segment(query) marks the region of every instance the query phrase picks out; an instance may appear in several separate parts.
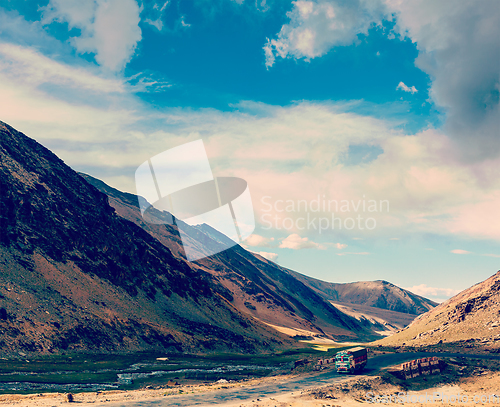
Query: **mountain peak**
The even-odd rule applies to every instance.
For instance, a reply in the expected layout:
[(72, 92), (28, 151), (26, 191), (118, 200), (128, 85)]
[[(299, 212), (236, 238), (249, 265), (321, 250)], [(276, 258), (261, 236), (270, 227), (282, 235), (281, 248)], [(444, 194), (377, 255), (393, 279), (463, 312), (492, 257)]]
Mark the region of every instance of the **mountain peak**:
[(359, 304), (394, 311), (415, 315), (424, 313), (436, 306), (437, 303), (412, 293), (384, 280), (366, 281), (347, 283), (329, 283), (305, 276), (299, 275), (301, 280), (312, 287), (319, 293), (329, 300), (349, 304)]

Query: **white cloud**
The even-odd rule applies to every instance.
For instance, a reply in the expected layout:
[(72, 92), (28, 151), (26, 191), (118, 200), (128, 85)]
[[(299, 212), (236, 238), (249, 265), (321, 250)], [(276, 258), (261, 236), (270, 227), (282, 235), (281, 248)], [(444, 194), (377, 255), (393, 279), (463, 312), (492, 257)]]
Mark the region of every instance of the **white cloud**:
[(163, 16), (165, 11), (169, 4), (169, 0), (166, 0), (161, 6), (157, 3), (154, 4), (153, 7), (147, 7), (149, 8), (144, 7), (143, 13), (147, 13), (149, 17), (144, 17), (144, 22), (154, 27), (161, 32), (164, 27), (163, 20)]
[(339, 46), (351, 44), (356, 40), (358, 34), (366, 33), (371, 24), (380, 23), (384, 8), (380, 2), (366, 1), (355, 1), (343, 2), (335, 0), (319, 0), (315, 1), (299, 0), (292, 2), (294, 8), (286, 14), (290, 21), (283, 26), (275, 39), (268, 39), (264, 48), (266, 59), (266, 67), (271, 67), (274, 63), (276, 57), (284, 58), (288, 57), (309, 59), (322, 56), (334, 46)]
[(426, 297), (430, 296), (433, 297), (441, 297), (439, 296), (451, 297), (461, 292), (461, 290), (446, 288), (429, 287), (425, 284), (421, 284), (416, 286), (410, 287), (405, 289), (415, 294), (420, 295)]
[[(450, 139), (440, 132), (428, 130), (415, 135), (403, 135), (392, 129), (398, 124), (350, 112), (352, 104), (311, 103), (303, 102), (284, 107), (247, 102), (240, 105), (232, 112), (223, 112), (212, 109), (196, 110), (170, 109), (160, 113), (143, 106), (131, 93), (131, 88), (122, 79), (102, 77), (82, 68), (74, 68), (43, 56), (29, 49), (0, 46), (0, 106), (3, 120), (45, 144), (69, 164), (80, 170), (86, 170), (123, 190), (134, 192), (133, 169), (149, 157), (168, 148), (203, 137), (214, 173), (220, 176), (238, 176), (248, 180), (259, 224), (264, 208), (260, 199), (268, 194), (272, 200), (316, 200), (319, 193), (328, 199), (357, 201), (361, 198), (390, 201), (390, 213), (376, 213), (377, 227), (371, 234), (388, 238), (419, 232), (442, 234), (453, 233), (468, 236), (500, 240), (500, 217), (494, 216), (500, 206), (500, 181), (496, 173), (500, 160), (490, 160), (476, 164), (464, 165), (450, 156)], [(351, 145), (379, 146), (384, 152), (374, 160), (362, 165), (344, 165), (343, 160)], [(355, 229), (345, 237), (366, 238), (370, 232)], [(295, 219), (305, 214), (297, 211), (289, 216)], [(66, 92), (62, 96), (53, 90), (58, 86)], [(288, 215), (272, 211), (271, 217)], [(330, 217), (329, 212), (316, 215)], [(340, 217), (354, 215), (339, 213)], [(301, 233), (298, 229), (288, 233)]]
[(471, 252), (465, 250), (459, 249), (456, 249), (449, 251), (454, 254), (471, 254)]
[[(238, 176), (247, 180), (250, 186), (258, 223), (262, 224), (263, 206), (260, 199), (267, 194), (273, 200), (316, 200), (319, 194), (328, 199), (357, 201), (363, 198), (390, 201), (390, 213), (376, 213), (377, 227), (373, 232), (355, 230), (345, 233), (344, 239), (377, 236), (387, 239), (414, 233), (457, 234), (470, 237), (500, 240), (500, 217), (496, 216), (500, 202), (499, 159), (465, 165), (455, 160), (450, 151), (450, 138), (437, 130), (427, 130), (414, 135), (404, 135), (392, 129), (399, 124), (353, 113), (354, 103), (316, 103), (302, 102), (285, 107), (246, 102), (236, 106), (234, 111), (167, 109), (162, 112), (151, 110), (134, 97), (131, 86), (117, 76), (104, 77), (88, 67), (75, 68), (42, 55), (31, 49), (3, 44), (0, 48), (0, 108), (2, 119), (50, 148), (70, 165), (79, 170), (86, 170), (123, 190), (134, 192), (133, 170), (149, 157), (168, 148), (203, 137), (214, 173), (220, 176)], [(384, 151), (373, 161), (359, 165), (345, 165), (343, 158), (348, 154), (350, 145), (377, 146)], [(305, 215), (300, 211), (289, 216), (295, 219)], [(288, 215), (272, 211), (272, 217)], [(300, 229), (287, 232), (300, 234)], [(332, 216), (328, 212), (317, 216)]]
[[(472, 252), (464, 250), (458, 249), (454, 249), (456, 250), (452, 250), (449, 252), (456, 254), (473, 254)], [(500, 255), (498, 254), (479, 254), (480, 256), (487, 257), (500, 258)]]
[[(3, 43), (0, 47), (0, 101), (1, 119), (46, 145), (53, 145), (56, 153), (73, 165), (78, 165), (79, 160), (73, 160), (73, 156), (83, 155), (82, 160), (102, 162), (103, 145), (123, 145), (130, 134), (122, 129), (137, 121), (137, 105), (130, 93), (130, 88), (124, 81), (112, 76), (108, 77), (96, 74), (92, 68), (75, 67), (59, 62), (40, 54), (32, 49)], [(116, 163), (116, 157), (108, 157), (111, 161)], [(54, 145), (50, 140), (59, 140)]]
[(162, 18), (155, 19), (157, 20), (152, 20), (148, 18), (146, 18), (145, 17), (144, 22), (154, 27), (159, 31), (162, 31), (163, 27), (163, 23), (161, 19)]
[(245, 240), (245, 244), (248, 246), (253, 247), (268, 247), (273, 243), (275, 239), (273, 238), (267, 238), (256, 234), (252, 234)]
[(429, 0), (403, 1), (397, 0), (387, 0), (388, 7), (396, 12), (397, 29), (415, 42), (420, 53), (415, 64), (430, 75), (432, 79), (431, 95), (437, 105), (445, 108), (447, 116), (446, 130), (461, 143), (463, 154), (470, 159), (499, 156), (500, 150), (498, 135), (500, 123), (499, 90), (500, 30), (500, 8), (497, 1), (464, 1), (458, 2), (450, 0), (439, 1)]
[(278, 257), (278, 254), (269, 252), (259, 252), (256, 254), (258, 254), (263, 257), (269, 260), (274, 262), (277, 261)]
[(180, 21), (181, 26), (184, 27), (191, 27), (191, 24), (185, 22), (185, 17), (183, 16), (181, 16)]
[(129, 62), (133, 55), (137, 44), (143, 38), (139, 26), (140, 19), (139, 15), (140, 11), (138, 4), (133, 0), (98, 0), (90, 1), (68, 0), (50, 0), (49, 4), (44, 8), (43, 23), (47, 25), (54, 21), (67, 22), (70, 29), (74, 27), (81, 29), (81, 35), (77, 37), (72, 37), (71, 42), (79, 53), (95, 53), (95, 59), (101, 65), (113, 71), (119, 71)]
[(324, 243), (323, 245), (326, 247), (330, 247), (335, 248), (339, 250), (342, 250), (348, 247), (348, 245), (347, 244), (339, 243)]
[[(153, 0), (143, 0), (141, 4), (141, 16), (143, 22), (153, 27), (160, 32), (175, 33), (188, 29), (192, 25), (186, 21), (186, 16), (181, 14), (178, 6), (168, 7), (173, 3), (169, 0), (157, 3)], [(168, 16), (169, 24), (166, 24), (167, 19), (166, 17), (168, 9)], [(208, 15), (211, 12), (207, 11)]]
[(290, 234), (287, 238), (283, 239), (278, 248), (286, 248), (294, 250), (299, 250), (313, 248), (318, 249), (322, 249), (326, 248), (322, 245), (314, 242), (310, 240), (306, 237), (302, 238), (297, 234)]
[(396, 88), (396, 90), (398, 90), (400, 89), (406, 92), (408, 92), (412, 94), (416, 93), (419, 91), (413, 86), (409, 87), (402, 82), (400, 82)]
[(49, 25), (52, 21), (67, 22), (70, 29), (75, 28), (90, 27), (95, 16), (97, 6), (97, 2), (93, 0), (89, 1), (71, 0), (50, 0), (48, 5), (42, 9), (43, 11), (43, 15), (42, 22)]
[(368, 252), (344, 252), (342, 253), (337, 253), (338, 256), (353, 255), (370, 255), (370, 253)]
[(113, 77), (108, 78), (89, 72), (89, 70), (84, 68), (74, 67), (54, 61), (53, 59), (47, 57), (32, 49), (11, 44), (5, 43), (0, 43), (0, 69), (4, 74), (8, 74), (20, 82), (34, 86), (50, 83), (66, 87), (68, 86), (79, 90), (90, 91), (100, 93), (124, 93), (126, 89), (123, 82)]

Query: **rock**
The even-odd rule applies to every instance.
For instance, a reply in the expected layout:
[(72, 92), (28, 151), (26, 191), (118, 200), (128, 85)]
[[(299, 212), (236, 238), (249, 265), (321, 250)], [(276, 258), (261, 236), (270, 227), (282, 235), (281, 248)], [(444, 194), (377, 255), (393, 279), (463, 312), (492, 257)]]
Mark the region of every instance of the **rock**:
[(177, 386), (181, 384), (176, 381), (170, 380), (167, 382), (167, 386)]

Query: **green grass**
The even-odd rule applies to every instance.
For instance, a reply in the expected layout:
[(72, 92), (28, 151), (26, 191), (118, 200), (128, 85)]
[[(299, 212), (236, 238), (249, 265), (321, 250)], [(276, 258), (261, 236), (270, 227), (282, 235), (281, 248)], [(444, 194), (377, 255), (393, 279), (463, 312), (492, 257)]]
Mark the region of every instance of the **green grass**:
[(54, 374), (45, 374), (25, 376), (17, 375), (7, 375), (1, 376), (0, 382), (22, 382), (43, 383), (66, 384), (73, 383), (78, 384), (101, 383), (111, 383), (115, 381), (117, 377), (116, 373), (108, 372), (110, 373), (98, 373), (94, 374), (78, 373)]
[(87, 355), (78, 354), (41, 356), (37, 358), (28, 361), (24, 360), (0, 360), (0, 373), (7, 373), (15, 371), (20, 372), (27, 372), (48, 373), (56, 371), (79, 371), (92, 370), (113, 369), (118, 370), (123, 369), (135, 363), (141, 362), (145, 360), (155, 360), (155, 354), (141, 353), (126, 355), (111, 355), (107, 354)]
[[(130, 385), (119, 385), (121, 389), (139, 388), (148, 385), (158, 386), (166, 384), (170, 379), (181, 380), (216, 381), (221, 378), (232, 380), (253, 377), (259, 377), (275, 374), (275, 370), (252, 369), (251, 366), (283, 367), (288, 370), (287, 364), (302, 358), (324, 357), (333, 351), (324, 352), (316, 350), (311, 347), (302, 347), (270, 354), (239, 354), (227, 353), (196, 355), (192, 354), (175, 354), (169, 355), (164, 353), (144, 352), (125, 354), (75, 354), (40, 356), (29, 360), (14, 359), (10, 360), (0, 359), (0, 383), (17, 382), (45, 383), (50, 384), (117, 384), (118, 373), (149, 373), (153, 371), (173, 371), (164, 375), (137, 379)], [(231, 372), (176, 372), (181, 369), (209, 369), (227, 365), (246, 365), (251, 367), (244, 370)], [(0, 391), (0, 393), (31, 393), (28, 391)], [(132, 366), (139, 363), (150, 364), (133, 369)], [(156, 361), (160, 357), (168, 357), (167, 361)], [(31, 392), (38, 393), (40, 388)]]

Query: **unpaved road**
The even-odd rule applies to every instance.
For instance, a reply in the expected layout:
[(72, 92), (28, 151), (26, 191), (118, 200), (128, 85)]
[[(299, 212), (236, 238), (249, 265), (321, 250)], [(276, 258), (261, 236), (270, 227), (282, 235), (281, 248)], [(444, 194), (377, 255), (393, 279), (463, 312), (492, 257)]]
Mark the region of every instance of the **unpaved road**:
[[(313, 374), (284, 381), (273, 383), (265, 383), (256, 386), (228, 388), (207, 393), (189, 394), (165, 397), (161, 399), (153, 399), (141, 401), (132, 401), (110, 402), (93, 405), (106, 406), (125, 406), (129, 407), (148, 406), (177, 406), (184, 407), (208, 405), (218, 405), (230, 402), (253, 400), (260, 398), (266, 398), (285, 393), (295, 392), (299, 393), (305, 390), (326, 385), (337, 383), (352, 377), (339, 374), (332, 370)], [(384, 368), (402, 363), (413, 359), (432, 356), (442, 357), (460, 357), (495, 360), (500, 360), (500, 355), (480, 355), (453, 353), (414, 352), (408, 353), (382, 354), (369, 359), (365, 373), (375, 373)]]

